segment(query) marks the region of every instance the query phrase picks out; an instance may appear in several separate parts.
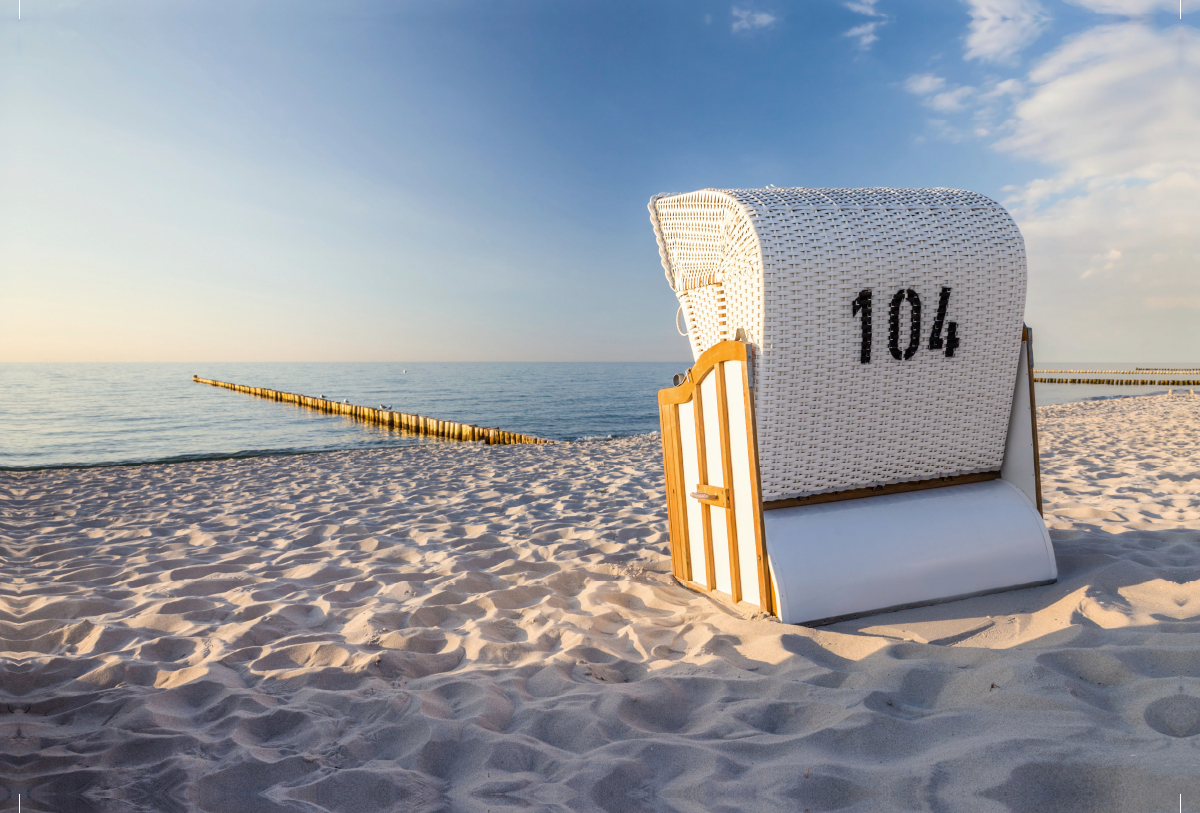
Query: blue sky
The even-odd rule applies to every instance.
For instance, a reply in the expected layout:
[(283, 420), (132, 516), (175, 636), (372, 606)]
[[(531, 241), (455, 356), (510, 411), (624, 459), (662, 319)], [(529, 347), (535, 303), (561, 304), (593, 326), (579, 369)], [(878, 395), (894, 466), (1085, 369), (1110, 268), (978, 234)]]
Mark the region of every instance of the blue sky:
[(1041, 359), (1200, 361), (1197, 194), (1200, 186), (1200, 43), (1186, 0), (1181, 22), (1176, 0), (870, 0), (757, 3), (677, 2), (176, 2), (23, 0), (19, 23), (14, 0), (0, 23), (0, 361), (108, 360), (686, 360), (690, 353), (672, 325), (676, 302), (664, 280), (645, 206), (650, 195), (715, 186), (946, 186), (973, 189), (1007, 204), (1026, 235), (1030, 267), (1029, 321), (1037, 329)]

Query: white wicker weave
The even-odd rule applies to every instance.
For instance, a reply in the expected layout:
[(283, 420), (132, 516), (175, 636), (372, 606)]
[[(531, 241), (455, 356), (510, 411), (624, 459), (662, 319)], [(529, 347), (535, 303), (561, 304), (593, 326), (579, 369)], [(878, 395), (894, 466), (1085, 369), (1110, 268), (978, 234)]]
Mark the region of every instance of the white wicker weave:
[[(1002, 462), (1020, 345), (1026, 283), (1024, 243), (1015, 223), (1000, 205), (976, 193), (946, 189), (770, 189), (708, 190), (651, 199), (650, 210), (666, 274), (686, 313), (694, 356), (743, 329), (756, 352), (755, 401), (764, 500), (996, 470)], [(863, 319), (853, 304), (862, 291), (871, 291), (871, 361), (863, 363)], [(938, 350), (931, 341), (943, 289), (949, 288)], [(921, 305), (917, 348), (911, 344), (912, 289)], [(889, 337), (893, 297), (899, 296), (897, 340)], [(959, 344), (951, 355), (947, 350), (951, 322)]]

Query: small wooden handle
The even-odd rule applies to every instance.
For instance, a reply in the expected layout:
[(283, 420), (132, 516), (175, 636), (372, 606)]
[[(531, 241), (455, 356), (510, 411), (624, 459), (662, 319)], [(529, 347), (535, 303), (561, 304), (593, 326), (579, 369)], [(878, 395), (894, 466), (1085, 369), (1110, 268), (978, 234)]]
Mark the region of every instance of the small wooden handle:
[(730, 504), (730, 493), (729, 489), (711, 485), (697, 484), (696, 490), (689, 495), (704, 504), (716, 507), (728, 508)]

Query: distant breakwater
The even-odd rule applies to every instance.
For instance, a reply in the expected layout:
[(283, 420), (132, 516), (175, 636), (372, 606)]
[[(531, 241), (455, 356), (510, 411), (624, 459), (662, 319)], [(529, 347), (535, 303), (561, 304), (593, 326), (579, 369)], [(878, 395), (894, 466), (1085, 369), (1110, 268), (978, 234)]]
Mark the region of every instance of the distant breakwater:
[(1200, 386), (1200, 379), (1120, 378), (1078, 378), (1054, 377), (1053, 373), (1066, 372), (1105, 372), (1111, 375), (1137, 375), (1145, 373), (1119, 371), (1034, 371), (1034, 382), (1052, 384), (1076, 384), (1122, 386)]
[(553, 441), (491, 427), (441, 420), (419, 415), (332, 401), (327, 399), (213, 380), (193, 375), (193, 381), (275, 401), (294, 404), (326, 413), (342, 415), (352, 419), (414, 434), (458, 441), (481, 442), (492, 445), (527, 444), (545, 444)]

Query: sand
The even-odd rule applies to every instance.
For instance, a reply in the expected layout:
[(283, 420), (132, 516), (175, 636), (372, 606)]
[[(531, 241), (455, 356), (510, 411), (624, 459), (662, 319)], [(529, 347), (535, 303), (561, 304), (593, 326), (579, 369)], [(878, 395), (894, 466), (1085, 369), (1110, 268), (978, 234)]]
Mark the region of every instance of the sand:
[(808, 629), (748, 617), (676, 585), (669, 575), (658, 440), (646, 438), (537, 447), (457, 445), (120, 468), (0, 473), (0, 808), (33, 811), (479, 811), (1162, 811), (1200, 807), (1200, 502), (1191, 485), (1200, 475), (1200, 398), (1163, 396), (1055, 406), (1040, 410), (1045, 502), (1061, 576), (1054, 585)]

